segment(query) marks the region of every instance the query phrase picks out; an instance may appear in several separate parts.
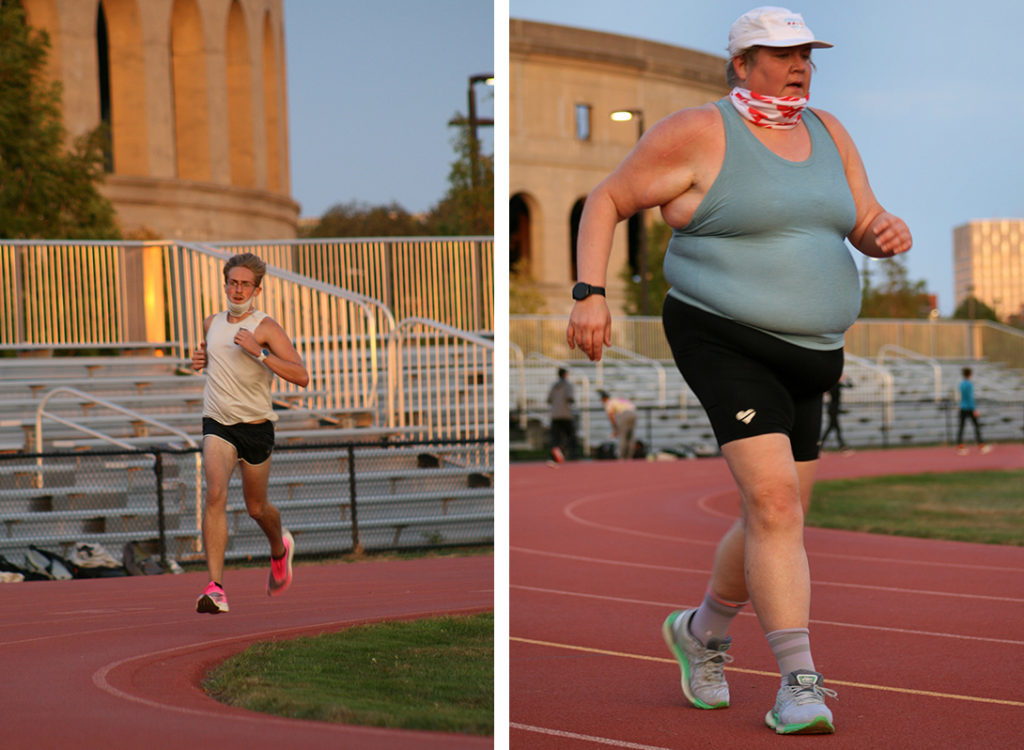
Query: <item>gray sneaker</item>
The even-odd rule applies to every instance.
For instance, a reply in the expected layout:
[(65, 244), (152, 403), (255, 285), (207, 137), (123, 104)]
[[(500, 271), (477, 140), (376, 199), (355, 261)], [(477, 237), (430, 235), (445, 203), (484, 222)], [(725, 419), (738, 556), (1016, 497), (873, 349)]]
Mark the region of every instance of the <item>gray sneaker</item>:
[(834, 733), (833, 713), (824, 704), (825, 697), (837, 698), (836, 692), (823, 686), (823, 677), (820, 673), (807, 670), (797, 670), (786, 675), (779, 690), (775, 706), (765, 717), (766, 724), (775, 730), (777, 734), (811, 734)]
[(731, 638), (711, 639), (706, 646), (690, 633), (689, 626), (696, 609), (678, 610), (671, 613), (663, 623), (662, 632), (665, 641), (680, 665), (682, 690), (689, 701), (698, 708), (707, 709), (726, 708), (729, 704), (729, 690), (723, 673), (724, 665), (734, 660), (726, 652), (731, 644)]

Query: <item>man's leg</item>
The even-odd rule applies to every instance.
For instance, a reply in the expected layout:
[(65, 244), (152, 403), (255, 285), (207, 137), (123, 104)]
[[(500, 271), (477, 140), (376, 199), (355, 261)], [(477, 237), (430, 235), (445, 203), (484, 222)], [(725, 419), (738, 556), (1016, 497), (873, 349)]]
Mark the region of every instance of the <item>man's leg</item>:
[(208, 435), (204, 439), (202, 448), (203, 454), (203, 468), (206, 485), (205, 505), (202, 524), (204, 546), (208, 570), (211, 581), (222, 583), (225, 550), (227, 545), (228, 534), (226, 512), (229, 481), (237, 460), (236, 450), (232, 444), (220, 438)]
[(249, 515), (258, 524), (270, 543), (272, 557), (281, 557), (286, 551), (282, 537), (282, 526), (279, 511), (267, 498), (267, 489), (271, 462), (269, 458), (258, 465), (249, 464), (243, 460), (239, 462), (241, 473), (244, 498)]

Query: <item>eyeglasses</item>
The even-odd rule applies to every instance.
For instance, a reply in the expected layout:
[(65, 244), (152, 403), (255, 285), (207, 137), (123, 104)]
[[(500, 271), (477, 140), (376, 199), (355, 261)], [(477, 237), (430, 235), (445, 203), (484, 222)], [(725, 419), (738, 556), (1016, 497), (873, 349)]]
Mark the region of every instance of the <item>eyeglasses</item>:
[(254, 283), (247, 281), (239, 281), (231, 280), (226, 282), (225, 286), (231, 288), (236, 288), (245, 291), (249, 291), (257, 287)]

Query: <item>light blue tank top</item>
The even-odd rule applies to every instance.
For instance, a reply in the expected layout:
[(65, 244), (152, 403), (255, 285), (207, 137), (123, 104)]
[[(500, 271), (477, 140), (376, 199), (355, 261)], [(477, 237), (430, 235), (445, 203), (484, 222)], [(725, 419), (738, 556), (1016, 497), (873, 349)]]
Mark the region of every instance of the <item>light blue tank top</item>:
[(664, 272), (674, 297), (707, 311), (739, 322), (805, 348), (827, 350), (841, 348), (845, 332), (858, 316), (861, 301), (858, 272), (844, 239), (855, 223), (856, 211), (840, 155), (824, 123), (808, 108), (802, 116), (811, 138), (811, 155), (803, 162), (786, 161), (769, 150), (750, 132), (728, 98), (716, 102), (724, 120), (726, 148), (722, 169), (686, 227), (674, 231), (664, 259)]

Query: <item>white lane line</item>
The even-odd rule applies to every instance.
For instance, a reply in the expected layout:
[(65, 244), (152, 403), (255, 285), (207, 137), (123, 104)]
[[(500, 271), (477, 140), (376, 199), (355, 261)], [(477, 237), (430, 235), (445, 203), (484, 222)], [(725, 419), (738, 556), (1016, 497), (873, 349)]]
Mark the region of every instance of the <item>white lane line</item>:
[[(1024, 707), (1024, 702), (1019, 701), (931, 691), (841, 680), (829, 678), (828, 683), (832, 685), (898, 693), (910, 695), (1019, 707)], [(511, 637), (511, 641), (532, 645), (644, 661), (652, 661), (677, 665), (675, 658), (658, 657), (599, 649), (518, 637)], [(726, 671), (779, 678), (779, 673), (733, 667), (725, 667)]]
[(588, 742), (631, 750), (672, 750), (664, 747), (642, 744), (608, 738), (580, 734), (572, 732), (534, 726), (510, 721), (509, 728), (563, 738)]
[[(1024, 598), (1016, 597), (1009, 597), (894, 587), (855, 583), (827, 581), (812, 579), (812, 586), (827, 586), (845, 588), (854, 588), (910, 595), (925, 595), (1004, 602), (1009, 603), (1024, 603)], [(686, 574), (710, 575), (711, 571), (707, 569), (689, 568), (612, 560), (512, 546), (509, 551), (567, 559), (582, 562)]]
[[(982, 642), (1024, 647), (1024, 641), (909, 629), (825, 620), (812, 618), (810, 624), (881, 632)], [(660, 608), (673, 610), (696, 606), (695, 604), (680, 604), (676, 602), (663, 602), (617, 597), (513, 584), (509, 587), (512, 589), (559, 596), (592, 599), (630, 605), (655, 606)], [(756, 617), (753, 612), (741, 612), (739, 616)]]
[[(667, 534), (655, 533), (587, 520), (578, 515), (577, 511), (580, 506), (595, 501), (622, 498), (621, 492), (581, 497), (565, 506), (562, 513), (571, 521), (580, 525), (627, 535), (685, 544), (715, 547), (720, 542), (717, 538), (712, 541)], [(983, 565), (942, 561), (931, 561), (846, 554), (808, 550), (808, 557), (863, 561), (899, 565), (915, 565), (948, 568), (1020, 573), (1022, 568), (1016, 567)], [(723, 494), (719, 491), (702, 497), (698, 501), (698, 505), (706, 497), (713, 497)], [(811, 533), (816, 529), (808, 527), (807, 531)], [(721, 516), (725, 518), (735, 518), (730, 516)]]

